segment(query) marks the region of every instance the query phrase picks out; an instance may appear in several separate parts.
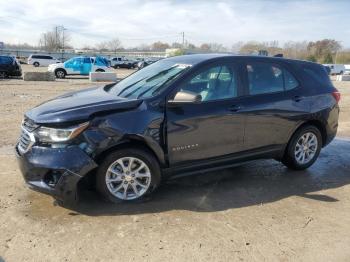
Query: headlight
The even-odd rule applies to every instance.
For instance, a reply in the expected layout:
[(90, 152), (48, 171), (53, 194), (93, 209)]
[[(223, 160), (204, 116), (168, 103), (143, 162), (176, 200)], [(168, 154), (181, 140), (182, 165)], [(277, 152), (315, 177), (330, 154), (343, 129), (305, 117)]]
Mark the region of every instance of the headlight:
[(65, 142), (72, 139), (77, 136), (85, 130), (88, 126), (89, 122), (85, 122), (85, 123), (75, 126), (67, 128), (59, 128), (41, 127), (36, 130), (36, 134), (39, 139), (39, 141), (44, 142), (48, 142), (52, 143), (59, 142)]

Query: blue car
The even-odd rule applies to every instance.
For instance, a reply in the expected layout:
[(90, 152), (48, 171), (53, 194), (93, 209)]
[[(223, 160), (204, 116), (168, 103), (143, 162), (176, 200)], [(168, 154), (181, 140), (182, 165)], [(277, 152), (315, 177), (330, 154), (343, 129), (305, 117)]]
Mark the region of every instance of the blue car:
[(90, 72), (108, 72), (113, 71), (107, 59), (103, 57), (78, 57), (72, 58), (63, 63), (52, 64), (48, 66), (48, 71), (55, 74), (57, 78), (65, 78), (66, 75), (89, 75)]

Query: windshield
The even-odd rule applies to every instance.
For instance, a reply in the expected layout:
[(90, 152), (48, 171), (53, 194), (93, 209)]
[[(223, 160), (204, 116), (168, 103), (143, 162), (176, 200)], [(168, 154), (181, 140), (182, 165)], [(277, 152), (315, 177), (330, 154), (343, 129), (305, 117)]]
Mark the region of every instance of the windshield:
[(166, 84), (177, 77), (192, 65), (185, 64), (180, 64), (175, 62), (171, 60), (162, 60), (148, 66), (141, 70), (136, 72), (123, 80), (119, 82), (110, 89), (110, 92), (114, 93), (118, 96), (126, 98), (142, 98), (151, 97), (157, 94), (162, 91)]

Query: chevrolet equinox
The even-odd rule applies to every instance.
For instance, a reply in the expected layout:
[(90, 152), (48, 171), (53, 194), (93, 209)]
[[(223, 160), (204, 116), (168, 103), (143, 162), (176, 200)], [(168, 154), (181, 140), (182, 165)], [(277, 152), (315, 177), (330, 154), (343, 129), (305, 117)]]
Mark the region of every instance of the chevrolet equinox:
[(23, 177), (30, 188), (51, 195), (62, 204), (76, 203), (79, 185), (85, 180), (93, 181), (96, 188), (106, 199), (115, 202), (141, 199), (156, 189), (162, 180), (194, 173), (225, 168), (255, 159), (272, 158), (280, 161), (290, 169), (299, 170), (308, 168), (316, 161), (322, 148), (332, 141), (337, 132), (340, 94), (332, 84), (324, 67), (316, 63), (280, 58), (252, 56), (237, 56), (218, 54), (180, 56), (161, 60), (139, 71), (116, 83), (65, 94), (39, 105), (26, 113), (21, 128), (21, 134), (15, 150)]

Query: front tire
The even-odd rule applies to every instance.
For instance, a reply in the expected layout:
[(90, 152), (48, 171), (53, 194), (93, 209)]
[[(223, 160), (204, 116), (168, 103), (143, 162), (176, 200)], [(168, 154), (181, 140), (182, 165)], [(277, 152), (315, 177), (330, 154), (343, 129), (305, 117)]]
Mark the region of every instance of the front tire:
[(160, 168), (157, 159), (148, 151), (136, 148), (129, 148), (115, 151), (106, 157), (106, 158), (98, 168), (96, 176), (96, 182), (97, 188), (104, 198), (110, 202), (119, 203), (123, 201), (133, 201), (143, 199), (155, 190), (159, 186), (161, 179)]
[(62, 69), (57, 69), (55, 72), (55, 74), (56, 78), (63, 79), (64, 79), (66, 75), (66, 71)]
[(34, 62), (33, 65), (35, 67), (39, 67), (40, 66), (39, 62)]
[(303, 170), (311, 166), (317, 159), (320, 153), (322, 146), (322, 137), (320, 131), (317, 127), (311, 125), (307, 125), (297, 130), (293, 136), (288, 144), (282, 163), (291, 169), (298, 170)]

